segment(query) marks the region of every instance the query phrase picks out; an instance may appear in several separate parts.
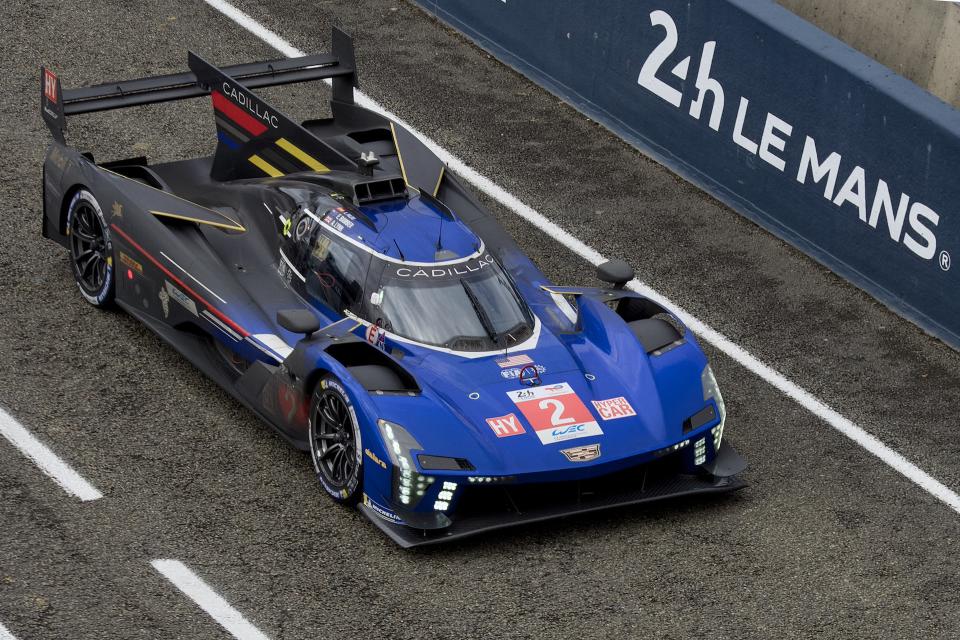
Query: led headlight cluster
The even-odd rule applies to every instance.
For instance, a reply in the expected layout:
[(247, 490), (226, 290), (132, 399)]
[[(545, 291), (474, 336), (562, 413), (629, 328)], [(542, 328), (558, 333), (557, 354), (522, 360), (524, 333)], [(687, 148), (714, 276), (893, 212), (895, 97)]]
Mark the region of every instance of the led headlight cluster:
[(667, 455), (685, 447), (689, 445), (691, 441), (687, 439), (675, 444), (653, 452), (655, 457), (661, 457)]
[(723, 428), (724, 424), (722, 420), (721, 423), (711, 429), (711, 433), (713, 437), (714, 449), (716, 451), (718, 451), (720, 446), (723, 434)]
[(420, 444), (402, 427), (394, 423), (381, 419), (377, 423), (386, 444), (387, 452), (393, 463), (394, 496), (402, 505), (412, 508), (417, 505), (435, 479), (429, 476), (424, 476), (418, 472), (411, 456), (411, 450), (422, 448)]
[(448, 509), (456, 491), (458, 486), (455, 482), (444, 481), (441, 490), (438, 494), (437, 498), (433, 506), (434, 510), (443, 512)]
[(710, 430), (713, 437), (714, 451), (719, 451), (722, 438), (726, 414), (724, 402), (711, 367), (708, 364), (703, 371), (701, 379), (704, 400), (708, 402), (711, 398), (715, 401), (719, 414), (720, 422)]
[(697, 440), (694, 446), (694, 464), (699, 466), (705, 463), (706, 459), (706, 438), (702, 438)]
[(516, 476), (469, 476), (467, 479), (470, 484), (482, 484), (511, 482), (515, 480)]

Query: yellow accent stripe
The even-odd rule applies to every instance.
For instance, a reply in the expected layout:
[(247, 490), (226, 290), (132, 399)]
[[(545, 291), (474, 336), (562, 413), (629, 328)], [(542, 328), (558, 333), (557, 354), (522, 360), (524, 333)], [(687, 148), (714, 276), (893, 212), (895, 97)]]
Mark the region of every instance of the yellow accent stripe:
[(253, 164), (272, 177), (278, 177), (284, 175), (281, 171), (256, 154), (249, 157), (249, 161)]
[(402, 175), (406, 184), (412, 186), (407, 179), (407, 174), (406, 174), (400, 149), (397, 139), (395, 127), (393, 122), (390, 122), (390, 126), (395, 147), (400, 165)]
[(229, 230), (244, 232), (245, 228), (239, 224), (235, 225), (220, 223), (202, 219), (195, 218), (183, 215), (153, 210), (150, 210), (150, 213), (156, 216), (165, 217), (212, 226)]
[(329, 172), (329, 168), (324, 165), (284, 138), (280, 138), (275, 142), (279, 147), (315, 171), (324, 173)]
[(439, 191), (440, 185), (445, 172), (445, 165), (442, 165), (435, 187), (433, 191), (433, 196), (436, 197)]
[[(115, 172), (107, 168), (97, 165), (97, 168), (102, 170), (115, 176), (135, 183), (139, 185), (159, 192), (171, 197), (187, 203), (191, 205), (208, 211), (213, 214), (229, 220), (237, 229), (245, 231), (240, 222), (234, 220), (225, 214), (221, 212), (213, 210), (185, 199), (170, 192), (162, 190), (129, 177)], [(228, 226), (227, 228), (234, 228)]]

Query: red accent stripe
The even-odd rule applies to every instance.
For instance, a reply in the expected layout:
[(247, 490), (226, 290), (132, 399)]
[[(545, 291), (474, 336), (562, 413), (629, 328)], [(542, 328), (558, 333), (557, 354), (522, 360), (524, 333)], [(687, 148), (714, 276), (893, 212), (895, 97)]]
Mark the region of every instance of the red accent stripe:
[(264, 132), (267, 128), (263, 123), (252, 116), (246, 111), (223, 95), (218, 91), (213, 91), (211, 95), (214, 108), (222, 113), (232, 121), (243, 128), (254, 136), (258, 136)]
[(170, 278), (203, 304), (216, 316), (240, 334), (244, 338), (249, 337), (250, 333), (238, 325), (198, 294), (175, 275), (166, 268), (113, 222), (110, 227), (118, 233), (128, 242)]

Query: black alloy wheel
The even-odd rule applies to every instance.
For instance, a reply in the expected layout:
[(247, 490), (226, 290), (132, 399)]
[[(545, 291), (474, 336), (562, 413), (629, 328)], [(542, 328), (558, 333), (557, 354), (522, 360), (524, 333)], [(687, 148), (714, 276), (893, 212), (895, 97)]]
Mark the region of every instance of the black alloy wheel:
[(113, 289), (112, 248), (107, 228), (100, 207), (93, 195), (85, 190), (80, 190), (72, 199), (68, 213), (68, 224), (71, 259), (74, 275), (81, 293), (88, 302), (96, 306), (105, 307), (113, 300)]
[(311, 456), (320, 482), (327, 492), (335, 501), (346, 504), (355, 504), (359, 499), (360, 493), (362, 465), (359, 430), (348, 398), (344, 390), (336, 380), (328, 378), (321, 381), (317, 387), (312, 401), (309, 432)]

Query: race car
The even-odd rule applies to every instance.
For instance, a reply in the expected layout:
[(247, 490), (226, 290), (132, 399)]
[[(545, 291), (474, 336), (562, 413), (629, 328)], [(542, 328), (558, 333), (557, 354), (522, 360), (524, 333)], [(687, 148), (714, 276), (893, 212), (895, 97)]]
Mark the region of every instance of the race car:
[[(118, 307), (138, 319), (295, 446), (309, 453), (322, 490), (336, 503), (354, 506), (402, 547), (437, 543), (511, 525), (672, 497), (726, 492), (741, 488), (745, 462), (724, 439), (725, 405), (710, 367), (694, 336), (669, 309), (624, 287), (634, 274), (624, 261), (603, 263), (596, 274), (606, 287), (563, 287), (552, 284), (430, 148), (400, 124), (354, 103), (357, 76), (352, 39), (335, 28), (331, 53), (218, 68), (190, 51), (187, 72), (64, 90), (54, 72), (41, 67), (41, 111), (53, 137), (43, 165), (43, 235), (66, 247), (78, 289), (96, 307)], [(211, 156), (152, 164), (144, 156), (101, 163), (65, 144), (66, 116), (203, 96), (212, 100)], [(253, 92), (254, 88), (331, 78), (331, 117), (297, 123)]]

